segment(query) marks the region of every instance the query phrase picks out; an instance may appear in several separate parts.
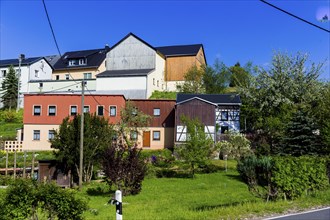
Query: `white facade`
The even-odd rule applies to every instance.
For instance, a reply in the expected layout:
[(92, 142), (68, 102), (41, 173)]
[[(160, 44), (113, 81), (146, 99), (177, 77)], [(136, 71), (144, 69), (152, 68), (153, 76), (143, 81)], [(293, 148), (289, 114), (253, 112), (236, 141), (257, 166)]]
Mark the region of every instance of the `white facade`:
[[(55, 92), (70, 92), (81, 91), (81, 80), (75, 80), (77, 81), (69, 80), (48, 80), (44, 81), (30, 81), (29, 86), (29, 91), (30, 93)], [(87, 89), (91, 91), (97, 90), (96, 89), (96, 79), (87, 79), (89, 80), (85, 80)]]
[[(96, 84), (96, 92), (110, 93), (115, 94), (124, 94), (126, 98), (135, 98), (145, 99), (150, 97), (154, 90), (164, 91), (166, 87), (164, 80), (165, 64), (165, 60), (161, 55), (157, 53), (155, 49), (146, 44), (134, 36), (130, 35), (111, 50), (107, 54), (106, 62), (107, 72), (116, 71), (129, 71), (131, 74), (114, 75), (116, 76), (106, 75), (97, 77)], [(134, 73), (140, 70), (150, 70), (150, 72), (143, 75), (135, 74)]]
[(165, 83), (164, 79), (165, 67), (165, 59), (158, 54), (156, 52), (155, 57), (156, 57), (155, 70), (148, 75), (147, 93), (146, 98), (148, 98), (152, 95), (153, 91), (157, 90), (160, 91), (164, 91), (166, 86)]
[[(19, 104), (20, 108), (22, 108), (24, 104), (23, 99), (23, 94), (28, 93), (30, 92), (29, 83), (30, 80), (50, 80), (51, 78), (52, 72), (52, 68), (44, 58), (40, 58), (42, 59), (37, 59), (36, 62), (29, 64), (25, 64), (20, 66), (21, 73), (19, 78), (20, 84), (20, 89)], [(7, 71), (6, 72), (7, 75), (9, 71), (9, 66), (5, 66), (7, 67), (1, 67), (0, 70), (1, 71), (0, 78), (0, 86), (5, 77), (3, 75), (3, 71)], [(13, 65), (16, 72), (17, 74), (19, 71), (19, 66), (15, 64), (16, 65)], [(0, 108), (4, 106), (3, 105), (1, 101), (0, 104)]]

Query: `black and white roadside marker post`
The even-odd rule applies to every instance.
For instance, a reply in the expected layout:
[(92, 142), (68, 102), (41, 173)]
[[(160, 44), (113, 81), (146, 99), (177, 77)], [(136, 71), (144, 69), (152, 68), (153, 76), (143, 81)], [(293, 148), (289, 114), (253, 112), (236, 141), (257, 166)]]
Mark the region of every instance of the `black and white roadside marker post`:
[(111, 204), (116, 206), (116, 220), (120, 220), (124, 219), (122, 217), (122, 192), (120, 190), (116, 190), (115, 195), (115, 199), (112, 199), (109, 201)]

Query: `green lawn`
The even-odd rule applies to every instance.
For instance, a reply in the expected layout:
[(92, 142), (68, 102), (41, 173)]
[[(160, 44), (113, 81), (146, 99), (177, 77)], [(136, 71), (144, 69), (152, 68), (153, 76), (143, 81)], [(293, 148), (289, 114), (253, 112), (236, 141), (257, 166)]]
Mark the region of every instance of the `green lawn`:
[[(142, 192), (138, 195), (134, 196), (128, 196), (123, 198), (123, 215), (125, 219), (228, 219), (252, 218), (258, 216), (268, 215), (275, 212), (278, 213), (288, 210), (298, 210), (307, 208), (313, 206), (326, 205), (330, 205), (330, 189), (324, 192), (316, 194), (293, 201), (265, 202), (250, 193), (247, 186), (241, 181), (237, 172), (231, 169), (227, 172), (221, 171), (216, 173), (208, 174), (197, 174), (196, 179), (166, 178), (157, 179), (157, 178), (144, 179)], [(115, 206), (106, 205), (112, 194), (108, 193), (96, 195), (102, 189), (106, 189), (105, 185), (94, 183), (83, 190), (80, 195), (89, 200), (90, 208), (94, 211), (89, 211), (85, 213), (86, 219), (115, 219)], [(94, 192), (88, 194), (87, 189)]]
[[(324, 191), (315, 193), (298, 199), (293, 201), (288, 201), (266, 202), (250, 193), (246, 184), (241, 181), (239, 175), (235, 169), (236, 161), (228, 161), (228, 172), (224, 171), (225, 163), (221, 160), (217, 160), (212, 162), (223, 169), (215, 173), (207, 174), (197, 174), (195, 179), (183, 178), (156, 178), (152, 177), (146, 178), (143, 182), (142, 192), (134, 196), (125, 196), (123, 199), (123, 218), (128, 220), (169, 219), (185, 219), (189, 220), (200, 219), (254, 219), (269, 216), (273, 213), (284, 213), (289, 210), (297, 211), (307, 209), (313, 207), (330, 206), (330, 188)], [(77, 191), (77, 196), (87, 200), (90, 208), (84, 215), (87, 220), (100, 220), (115, 219), (115, 206), (107, 204), (114, 192), (109, 192), (108, 187), (105, 183), (94, 181), (89, 185), (85, 185), (82, 191)], [(0, 197), (5, 190), (0, 188)]]
[(21, 128), (22, 128), (23, 124), (21, 123), (7, 123), (1, 122), (0, 125), (0, 137), (8, 138), (12, 138), (11, 139), (16, 137), (16, 129)]

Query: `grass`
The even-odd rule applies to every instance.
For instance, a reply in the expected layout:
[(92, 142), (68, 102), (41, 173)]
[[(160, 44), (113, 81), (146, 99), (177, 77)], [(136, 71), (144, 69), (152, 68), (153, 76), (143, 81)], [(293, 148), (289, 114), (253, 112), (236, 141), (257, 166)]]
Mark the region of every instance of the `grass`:
[(150, 98), (151, 99), (168, 99), (175, 100), (176, 98), (177, 92), (163, 91), (157, 91), (157, 90), (153, 92)]
[[(208, 174), (197, 174), (195, 179), (171, 178), (150, 178), (144, 180), (142, 192), (134, 196), (128, 196), (123, 198), (123, 215), (125, 219), (229, 219), (256, 218), (256, 216), (266, 216), (272, 213), (281, 213), (290, 210), (301, 210), (313, 206), (330, 205), (330, 189), (292, 201), (266, 202), (250, 193), (246, 184), (242, 182), (237, 172), (232, 168), (235, 163), (229, 161), (228, 166), (228, 172), (221, 171), (216, 173)], [(113, 193), (110, 194), (105, 183), (94, 183), (84, 188), (78, 195), (88, 198), (91, 211), (85, 213), (86, 219), (115, 219), (115, 207), (107, 204)], [(223, 160), (216, 163), (223, 165)]]
[[(212, 162), (221, 168), (219, 172), (208, 174), (196, 174), (196, 178), (192, 179), (186, 178), (146, 178), (143, 182), (142, 192), (134, 196), (127, 196), (123, 197), (123, 218), (128, 220), (171, 219), (183, 219), (192, 220), (197, 219), (261, 219), (274, 213), (285, 213), (289, 211), (297, 211), (307, 209), (311, 207), (330, 206), (330, 187), (326, 190), (307, 195), (293, 201), (288, 201), (266, 202), (250, 193), (246, 184), (241, 181), (239, 175), (235, 169), (236, 161), (227, 161), (228, 172), (224, 172), (225, 162), (221, 160), (216, 160)], [(77, 196), (87, 200), (89, 205), (90, 209), (84, 213), (84, 217), (88, 220), (96, 219), (105, 220), (115, 218), (115, 206), (107, 204), (114, 193), (109, 191), (109, 187), (103, 182), (95, 181), (90, 184), (84, 186), (82, 191), (77, 191)], [(1, 195), (5, 189), (0, 189), (0, 197)]]
[(14, 139), (16, 136), (16, 129), (20, 128), (24, 125), (21, 123), (7, 123), (1, 122), (0, 125), (0, 137), (2, 137), (8, 139)]

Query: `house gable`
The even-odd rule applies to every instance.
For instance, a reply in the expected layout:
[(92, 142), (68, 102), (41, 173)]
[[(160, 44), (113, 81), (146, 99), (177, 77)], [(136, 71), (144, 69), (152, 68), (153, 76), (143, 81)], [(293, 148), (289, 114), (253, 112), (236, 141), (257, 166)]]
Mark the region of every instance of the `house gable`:
[(130, 33), (120, 41), (112, 47), (112, 48), (107, 54), (107, 70), (118, 70), (139, 69), (155, 69), (156, 63), (156, 50), (151, 46), (147, 43), (139, 38), (135, 34)]

